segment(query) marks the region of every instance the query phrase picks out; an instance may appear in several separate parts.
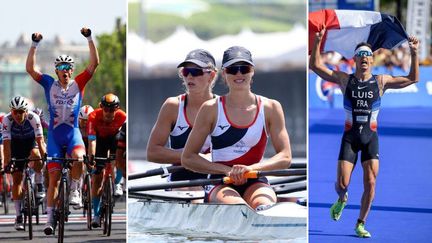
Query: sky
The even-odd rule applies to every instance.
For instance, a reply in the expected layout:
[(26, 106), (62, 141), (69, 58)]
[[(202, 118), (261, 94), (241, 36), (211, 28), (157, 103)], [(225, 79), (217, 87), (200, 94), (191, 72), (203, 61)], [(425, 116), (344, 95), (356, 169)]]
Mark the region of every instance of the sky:
[(57, 34), (67, 42), (71, 41), (80, 43), (86, 41), (80, 33), (80, 29), (85, 26), (90, 28), (94, 34), (112, 32), (115, 26), (115, 18), (120, 17), (125, 23), (126, 19), (127, 0), (12, 0), (10, 1), (0, 1), (0, 29), (2, 33), (0, 36), (0, 44), (6, 41), (14, 43), (19, 37), (23, 33), (30, 38), (32, 33), (39, 32), (47, 39), (52, 40)]

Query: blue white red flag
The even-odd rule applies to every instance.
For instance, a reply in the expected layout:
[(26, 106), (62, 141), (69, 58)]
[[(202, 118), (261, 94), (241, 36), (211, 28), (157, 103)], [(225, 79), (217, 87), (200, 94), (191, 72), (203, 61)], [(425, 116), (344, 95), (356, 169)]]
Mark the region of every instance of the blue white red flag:
[(344, 57), (349, 59), (353, 57), (356, 45), (361, 42), (366, 42), (372, 45), (372, 51), (382, 48), (391, 49), (398, 46), (407, 40), (408, 36), (403, 27), (396, 17), (378, 12), (371, 11), (349, 10), (335, 10), (325, 9), (309, 13), (309, 55), (315, 38), (315, 33), (320, 31), (325, 27), (327, 31), (324, 36), (323, 42), (321, 46), (321, 51), (337, 51)]

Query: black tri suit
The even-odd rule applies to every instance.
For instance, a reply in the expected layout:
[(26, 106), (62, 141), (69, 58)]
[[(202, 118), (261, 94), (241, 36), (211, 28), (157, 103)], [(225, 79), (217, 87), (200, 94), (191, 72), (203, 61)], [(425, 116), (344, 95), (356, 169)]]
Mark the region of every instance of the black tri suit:
[(379, 159), (379, 148), (377, 130), (377, 118), (379, 111), (381, 100), (377, 77), (375, 74), (368, 80), (364, 81), (360, 81), (351, 73), (344, 95), (344, 108), (346, 116), (345, 123), (345, 130), (342, 139), (338, 160), (344, 160), (355, 164), (358, 156), (358, 152), (361, 151), (361, 162), (362, 162), (372, 159)]

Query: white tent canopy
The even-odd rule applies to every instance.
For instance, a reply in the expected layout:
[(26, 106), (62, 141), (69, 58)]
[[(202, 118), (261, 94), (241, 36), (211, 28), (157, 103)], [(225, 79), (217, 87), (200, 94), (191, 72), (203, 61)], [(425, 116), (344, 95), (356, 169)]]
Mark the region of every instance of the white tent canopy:
[[(282, 65), (305, 65), (306, 59), (306, 53), (307, 33), (304, 27), (298, 25), (288, 32), (278, 32), (258, 34), (248, 29), (244, 29), (236, 35), (225, 35), (206, 41), (202, 40), (196, 36), (194, 32), (190, 31), (183, 27), (178, 27), (172, 35), (158, 43), (154, 43), (149, 40), (144, 39), (133, 33), (129, 33), (128, 38), (128, 52), (129, 68), (136, 73), (139, 72), (144, 73), (156, 67), (175, 68), (177, 64), (181, 62), (191, 50), (200, 48), (208, 50), (215, 58), (218, 66), (220, 68), (223, 51), (231, 46), (238, 45), (243, 46), (251, 51), (255, 64), (268, 70), (276, 69)], [(132, 70), (138, 68), (141, 70)]]

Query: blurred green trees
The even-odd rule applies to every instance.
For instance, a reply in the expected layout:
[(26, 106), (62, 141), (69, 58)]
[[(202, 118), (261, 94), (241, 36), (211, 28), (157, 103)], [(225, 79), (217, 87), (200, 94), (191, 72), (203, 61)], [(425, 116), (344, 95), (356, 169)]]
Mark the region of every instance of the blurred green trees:
[[(93, 77), (86, 87), (83, 104), (91, 104), (95, 109), (98, 105), (101, 97), (105, 94), (110, 92), (115, 94), (120, 98), (122, 110), (126, 110), (126, 23), (121, 23), (121, 19), (117, 19), (115, 30), (111, 33), (107, 33), (96, 36), (99, 55), (100, 59), (100, 63)], [(78, 70), (83, 69), (89, 63), (84, 63)]]
[(130, 2), (128, 5), (128, 25), (129, 31), (137, 32), (151, 40), (157, 42), (170, 36), (175, 30), (177, 26), (184, 26), (188, 29), (192, 29), (199, 38), (206, 40), (211, 39), (224, 34), (237, 34), (244, 28), (250, 28), (253, 32), (260, 33), (282, 31), (289, 31), (296, 24), (306, 25), (306, 5), (302, 0), (266, 1), (253, 1), (255, 0), (240, 1), (204, 0), (210, 7), (204, 11), (199, 11), (187, 17), (183, 17), (178, 15), (158, 12), (144, 12), (140, 2)]

